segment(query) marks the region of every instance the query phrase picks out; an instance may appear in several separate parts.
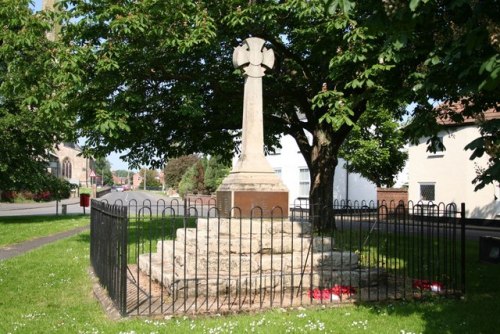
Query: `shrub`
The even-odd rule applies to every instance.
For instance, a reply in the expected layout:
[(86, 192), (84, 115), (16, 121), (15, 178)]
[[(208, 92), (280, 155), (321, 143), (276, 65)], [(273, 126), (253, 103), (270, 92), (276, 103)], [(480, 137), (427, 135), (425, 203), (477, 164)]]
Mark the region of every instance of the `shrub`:
[(51, 200), (52, 198), (51, 193), (48, 191), (41, 191), (34, 195), (34, 200), (38, 202), (46, 202)]
[(204, 180), (205, 187), (208, 192), (211, 193), (215, 192), (224, 179), (230, 172), (230, 166), (223, 163), (219, 157), (213, 155), (208, 162), (207, 167), (205, 171)]
[(1, 197), (0, 197), (2, 202), (14, 202), (17, 196), (17, 193), (14, 191), (2, 191), (1, 193)]
[(179, 193), (181, 197), (185, 197), (187, 194), (195, 191), (195, 189), (197, 190), (196, 184), (197, 176), (198, 169), (196, 164), (194, 164), (185, 172), (179, 184)]

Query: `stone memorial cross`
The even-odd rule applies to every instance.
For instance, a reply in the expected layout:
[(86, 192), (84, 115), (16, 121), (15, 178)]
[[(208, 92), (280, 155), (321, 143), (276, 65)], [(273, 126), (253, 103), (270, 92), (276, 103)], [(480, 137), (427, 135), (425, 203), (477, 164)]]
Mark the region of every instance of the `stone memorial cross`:
[[(254, 214), (260, 214), (264, 217), (276, 216), (278, 213), (286, 217), (288, 213), (288, 190), (265, 157), (264, 150), (263, 105), (262, 86), (262, 78), (265, 74), (266, 69), (272, 69), (274, 62), (274, 54), (272, 50), (264, 47), (265, 41), (259, 38), (252, 37), (243, 41), (242, 45), (235, 48), (233, 55), (233, 65), (242, 70), (245, 78), (243, 110), (242, 135), (241, 155), (230, 173), (223, 181), (217, 191), (217, 206), (222, 216), (250, 217)], [(275, 207), (282, 208), (273, 211)]]
[(274, 53), (272, 49), (268, 49), (264, 47), (265, 41), (259, 38), (252, 37), (245, 40), (242, 45), (235, 48), (233, 55), (233, 64), (235, 68), (243, 69), (245, 80), (242, 131), (242, 142), (241, 155), (238, 164), (235, 166), (237, 171), (269, 171), (270, 167), (265, 159), (264, 153), (263, 116), (262, 78), (265, 74), (266, 69), (271, 69), (274, 64)]

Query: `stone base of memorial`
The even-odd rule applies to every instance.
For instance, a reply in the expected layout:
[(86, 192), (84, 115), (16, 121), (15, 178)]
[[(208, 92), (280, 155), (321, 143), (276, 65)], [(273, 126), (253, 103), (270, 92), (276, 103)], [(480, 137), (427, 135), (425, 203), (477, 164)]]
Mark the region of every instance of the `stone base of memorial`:
[(313, 237), (310, 222), (299, 222), (283, 221), (279, 223), (266, 220), (207, 218), (199, 218), (197, 224), (197, 228), (178, 228), (175, 240), (158, 241), (156, 253), (139, 255), (138, 265), (141, 270), (163, 286), (173, 298), (188, 298), (202, 296), (215, 296), (230, 295), (234, 298), (251, 295), (279, 295), (285, 293), (301, 293), (305, 296), (311, 288), (349, 285), (356, 288), (378, 283), (379, 273), (375, 269), (360, 268), (358, 255), (353, 252), (336, 250), (334, 246), (334, 239), (327, 237)]
[(230, 217), (239, 218), (284, 218), (288, 217), (288, 191), (279, 178), (274, 172), (262, 173), (255, 172), (251, 173), (239, 172), (233, 172), (224, 181), (217, 191), (217, 205), (220, 216), (226, 218)]

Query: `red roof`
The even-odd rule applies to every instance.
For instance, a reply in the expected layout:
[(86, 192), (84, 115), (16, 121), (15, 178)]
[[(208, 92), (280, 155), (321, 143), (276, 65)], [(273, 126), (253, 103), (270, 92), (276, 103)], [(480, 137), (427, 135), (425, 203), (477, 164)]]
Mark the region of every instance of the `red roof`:
[(473, 115), (469, 115), (463, 116), (463, 121), (459, 122), (456, 121), (457, 118), (460, 119), (460, 114), (464, 113), (465, 105), (459, 102), (451, 102), (449, 103), (444, 103), (438, 106), (437, 109), (439, 111), (439, 115), (437, 118), (437, 122), (443, 125), (458, 126), (465, 124), (472, 124), (493, 119), (500, 119), (500, 103), (494, 108), (490, 108), (479, 113)]

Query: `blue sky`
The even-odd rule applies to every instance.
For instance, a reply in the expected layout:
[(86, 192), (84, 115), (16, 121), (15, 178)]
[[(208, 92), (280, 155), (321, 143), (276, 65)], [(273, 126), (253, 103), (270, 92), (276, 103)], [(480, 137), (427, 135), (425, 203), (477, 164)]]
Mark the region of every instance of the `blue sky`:
[(35, 5), (35, 10), (41, 10), (41, 6), (42, 0), (36, 0), (34, 1)]
[[(123, 162), (119, 157), (120, 154), (116, 153), (112, 153), (107, 157), (109, 162), (110, 162), (112, 170), (116, 170), (121, 169), (126, 170), (129, 168), (128, 167), (127, 163)], [(37, 11), (41, 10), (42, 4), (42, 0), (34, 0), (34, 10)]]

